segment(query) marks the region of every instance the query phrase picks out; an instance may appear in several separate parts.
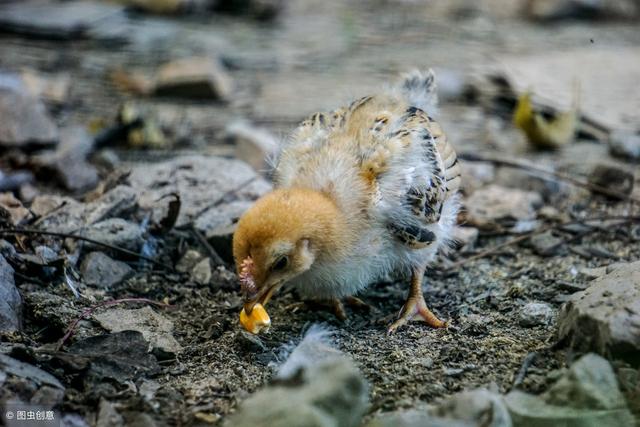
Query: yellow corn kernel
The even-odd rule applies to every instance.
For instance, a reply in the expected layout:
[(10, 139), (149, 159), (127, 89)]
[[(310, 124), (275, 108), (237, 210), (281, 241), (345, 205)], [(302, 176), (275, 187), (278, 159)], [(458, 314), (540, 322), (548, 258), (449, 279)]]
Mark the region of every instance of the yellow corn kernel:
[(264, 329), (268, 328), (271, 323), (269, 316), (262, 304), (257, 303), (253, 308), (250, 314), (248, 316), (243, 308), (240, 313), (240, 323), (244, 329), (253, 334), (258, 334)]

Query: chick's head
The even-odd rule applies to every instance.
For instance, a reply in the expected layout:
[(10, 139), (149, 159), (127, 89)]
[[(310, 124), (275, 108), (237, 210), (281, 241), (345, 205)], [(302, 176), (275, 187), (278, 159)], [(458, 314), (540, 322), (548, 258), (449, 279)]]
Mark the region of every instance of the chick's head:
[(319, 257), (327, 256), (339, 241), (335, 238), (340, 234), (341, 224), (339, 211), (332, 200), (322, 193), (307, 189), (278, 189), (262, 197), (240, 218), (233, 239), (233, 253), (244, 296), (245, 312), (250, 313), (256, 303), (266, 304), (274, 292), (288, 281), (310, 269)]

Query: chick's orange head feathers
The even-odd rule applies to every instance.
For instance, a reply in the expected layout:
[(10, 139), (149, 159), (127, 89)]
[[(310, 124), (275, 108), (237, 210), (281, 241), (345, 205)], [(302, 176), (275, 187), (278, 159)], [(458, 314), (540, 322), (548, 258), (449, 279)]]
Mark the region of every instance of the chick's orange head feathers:
[(233, 240), (233, 252), (245, 299), (265, 302), (275, 288), (294, 277), (309, 269), (317, 257), (332, 251), (335, 245), (340, 245), (341, 223), (341, 215), (337, 207), (329, 197), (317, 191), (306, 189), (278, 189), (259, 199), (240, 219)]

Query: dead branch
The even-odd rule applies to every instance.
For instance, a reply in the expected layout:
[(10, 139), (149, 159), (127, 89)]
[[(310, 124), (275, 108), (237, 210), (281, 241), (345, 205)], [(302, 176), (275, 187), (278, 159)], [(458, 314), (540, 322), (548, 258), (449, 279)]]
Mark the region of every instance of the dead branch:
[(558, 179), (572, 184), (576, 186), (586, 188), (596, 193), (629, 201), (640, 205), (640, 199), (634, 197), (621, 192), (597, 185), (581, 179), (569, 174), (550, 170), (533, 165), (532, 164), (514, 159), (471, 153), (462, 153), (457, 156), (463, 160), (474, 162), (487, 162), (495, 165), (509, 167), (528, 171), (534, 174), (552, 176)]
[(159, 267), (172, 270), (172, 268), (154, 259), (135, 252), (124, 248), (86, 237), (69, 233), (55, 232), (26, 228), (18, 228), (4, 229), (0, 228), (0, 235), (37, 235), (50, 236), (64, 238), (69, 238), (83, 241), (97, 245), (106, 248), (131, 256), (150, 262)]
[[(445, 268), (445, 271), (449, 271), (462, 266), (472, 261), (496, 254), (506, 247), (512, 246), (523, 241), (540, 234), (569, 225), (580, 224), (596, 221), (619, 220), (623, 221), (622, 224), (636, 221), (640, 221), (640, 216), (601, 216), (599, 217), (593, 217), (576, 220), (566, 221), (554, 224), (549, 224), (538, 229), (513, 238), (490, 248), (484, 250), (476, 254), (456, 262)], [(582, 237), (583, 233), (579, 236)]]

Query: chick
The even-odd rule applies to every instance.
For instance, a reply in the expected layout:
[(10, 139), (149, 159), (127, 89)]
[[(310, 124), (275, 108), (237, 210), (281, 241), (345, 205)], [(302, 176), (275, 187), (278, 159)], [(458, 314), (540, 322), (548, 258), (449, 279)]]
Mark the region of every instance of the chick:
[(421, 319), (431, 326), (439, 328), (447, 325), (428, 309), (422, 293), (422, 281), (426, 267), (450, 238), (459, 207), (460, 170), (456, 155), (441, 128), (430, 114), (435, 114), (436, 90), (434, 73), (430, 69), (427, 73), (415, 72), (404, 76), (400, 84), (378, 95), (364, 97), (331, 112), (314, 114), (300, 124), (283, 146), (275, 163), (275, 189), (258, 200), (239, 220), (233, 240), (234, 258), (243, 283), (245, 312), (249, 314), (257, 303), (266, 304), (273, 294), (286, 283), (296, 288), (301, 295), (310, 299), (339, 300), (356, 294), (368, 285), (392, 274), (401, 273), (411, 278), (409, 295), (396, 320), (388, 329), (392, 332), (413, 318)]

